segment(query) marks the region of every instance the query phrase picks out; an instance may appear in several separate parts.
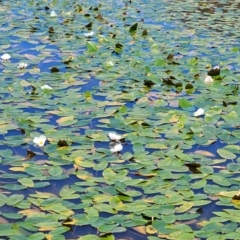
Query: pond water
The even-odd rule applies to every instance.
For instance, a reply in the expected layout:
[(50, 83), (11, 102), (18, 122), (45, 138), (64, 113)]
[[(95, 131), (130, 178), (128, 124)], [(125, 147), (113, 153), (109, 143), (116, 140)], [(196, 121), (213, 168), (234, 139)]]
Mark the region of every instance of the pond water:
[[(1, 61), (0, 66), (1, 85), (0, 94), (0, 159), (1, 163), (0, 176), (1, 185), (0, 200), (0, 238), (15, 240), (57, 239), (106, 240), (209, 239), (239, 239), (240, 178), (239, 81), (239, 21), (240, 1), (181, 1), (111, 0), (71, 1), (59, 0), (37, 1), (10, 1), (1, 1), (0, 29), (2, 34), (0, 48)], [(213, 83), (204, 83), (207, 72), (215, 66), (220, 66), (220, 75), (213, 77)], [(111, 132), (121, 135), (121, 139), (115, 142), (108, 138)], [(110, 149), (120, 143), (123, 149), (113, 154)], [(205, 112), (200, 116), (194, 116), (195, 111), (202, 108)], [(19, 63), (27, 63), (21, 69)]]

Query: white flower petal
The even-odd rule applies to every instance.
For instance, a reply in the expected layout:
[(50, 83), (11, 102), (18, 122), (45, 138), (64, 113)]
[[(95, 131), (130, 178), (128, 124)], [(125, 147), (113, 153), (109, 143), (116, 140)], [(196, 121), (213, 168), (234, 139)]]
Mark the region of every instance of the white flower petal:
[(212, 77), (208, 75), (207, 75), (204, 81), (206, 83), (212, 83), (214, 81)]
[(29, 65), (26, 63), (21, 62), (19, 63), (17, 68), (20, 69), (24, 69)]
[(122, 144), (118, 143), (116, 144), (112, 147), (110, 149), (111, 152), (114, 153), (120, 152), (123, 148)]
[(57, 17), (57, 15), (55, 11), (53, 11), (55, 10), (51, 11), (50, 16), (51, 17)]
[(6, 53), (2, 55), (1, 54), (1, 59), (7, 61), (11, 58), (11, 55)]
[(52, 90), (52, 87), (46, 84), (40, 87), (42, 88), (40, 89), (45, 90)]
[(203, 115), (204, 115), (204, 111), (205, 112), (203, 108), (199, 108), (194, 114), (193, 116), (196, 117)]
[(121, 139), (121, 135), (115, 134), (117, 133), (110, 132), (108, 135), (110, 139), (115, 141), (116, 139), (117, 141)]
[(33, 142), (37, 145), (41, 147), (44, 146), (46, 140), (47, 140), (46, 136), (42, 135), (38, 136), (40, 137), (34, 137)]
[(90, 37), (94, 35), (94, 32), (92, 31), (88, 33), (84, 33), (84, 34), (86, 37)]

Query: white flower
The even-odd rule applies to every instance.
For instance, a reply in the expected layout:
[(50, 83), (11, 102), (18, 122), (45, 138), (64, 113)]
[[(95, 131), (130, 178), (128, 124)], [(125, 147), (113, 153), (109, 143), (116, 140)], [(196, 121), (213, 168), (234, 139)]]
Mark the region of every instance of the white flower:
[(26, 63), (21, 62), (19, 63), (17, 68), (20, 69), (24, 69), (29, 65)]
[(40, 137), (34, 137), (33, 142), (39, 146), (41, 147), (44, 146), (46, 140), (47, 140), (46, 136), (42, 135), (38, 136)]
[(110, 150), (112, 153), (116, 153), (121, 151), (123, 148), (122, 144), (120, 143), (118, 143), (116, 144), (110, 148)]
[(107, 61), (106, 62), (106, 67), (113, 67), (114, 65), (115, 64), (111, 61), (109, 60)]
[(45, 90), (52, 90), (52, 87), (46, 84), (40, 87), (42, 88), (40, 89)]
[(2, 55), (1, 54), (1, 59), (4, 61), (9, 61), (9, 60), (11, 57), (11, 55), (6, 53)]
[(121, 135), (115, 134), (117, 133), (110, 132), (108, 135), (111, 140), (115, 141), (119, 141), (121, 139)]
[(51, 17), (57, 17), (57, 15), (55, 11), (53, 11), (55, 10), (51, 11), (50, 16)]
[(206, 83), (212, 83), (214, 81), (212, 77), (208, 75), (207, 75), (204, 81)]
[(94, 32), (92, 31), (88, 33), (84, 33), (84, 34), (86, 37), (90, 37), (94, 35)]
[(196, 117), (203, 115), (204, 115), (204, 111), (205, 112), (203, 108), (199, 108), (194, 114), (193, 116)]

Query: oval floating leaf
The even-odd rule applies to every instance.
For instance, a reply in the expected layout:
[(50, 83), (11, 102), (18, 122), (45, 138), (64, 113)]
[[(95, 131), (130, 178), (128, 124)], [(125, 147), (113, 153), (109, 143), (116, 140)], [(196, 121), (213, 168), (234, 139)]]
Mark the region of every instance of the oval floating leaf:
[(61, 126), (68, 126), (73, 124), (77, 122), (77, 121), (73, 115), (71, 116), (63, 117), (59, 118), (56, 122)]
[(222, 158), (229, 159), (235, 159), (236, 157), (236, 155), (235, 154), (223, 149), (218, 149), (217, 152)]
[(182, 109), (187, 110), (189, 111), (194, 109), (193, 106), (193, 104), (189, 101), (186, 99), (179, 99), (179, 105)]
[(7, 205), (11, 206), (15, 205), (20, 202), (24, 199), (24, 195), (20, 194), (14, 194), (12, 195), (8, 198)]
[(208, 157), (214, 157), (216, 156), (212, 153), (208, 151), (200, 150), (198, 150), (194, 152), (196, 154)]
[(51, 167), (48, 171), (51, 176), (60, 176), (63, 172), (62, 168), (59, 166), (55, 166)]
[(18, 182), (25, 186), (29, 187), (33, 187), (34, 186), (34, 182), (29, 178), (21, 178), (23, 179), (19, 179)]
[(185, 202), (184, 204), (179, 207), (176, 208), (176, 212), (179, 213), (181, 213), (186, 212), (192, 208), (194, 204), (191, 202)]

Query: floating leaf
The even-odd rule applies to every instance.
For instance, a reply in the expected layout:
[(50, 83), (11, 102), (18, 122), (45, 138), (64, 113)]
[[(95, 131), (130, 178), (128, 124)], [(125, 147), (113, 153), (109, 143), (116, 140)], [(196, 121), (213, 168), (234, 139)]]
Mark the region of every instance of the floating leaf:
[(57, 120), (57, 123), (61, 126), (68, 126), (73, 124), (77, 122), (77, 121), (73, 115), (66, 117), (62, 117)]
[(5, 229), (7, 230), (2, 230), (4, 231), (0, 230), (0, 235), (1, 237), (14, 236), (20, 233), (18, 232), (20, 231), (18, 231), (14, 229)]
[(230, 171), (234, 171), (232, 172), (236, 171), (239, 171), (240, 169), (240, 164), (238, 163), (230, 163), (227, 165), (227, 169)]
[[(133, 229), (138, 232), (144, 235), (146, 235), (146, 227), (144, 226), (136, 226), (138, 227), (134, 227)], [(155, 229), (155, 231), (156, 231), (156, 230)]]
[(154, 234), (158, 231), (155, 229), (154, 229), (152, 225), (147, 225), (146, 228), (146, 232), (149, 234)]
[(148, 35), (148, 32), (145, 28), (142, 33), (142, 36)]
[(25, 58), (30, 59), (28, 60), (33, 60), (37, 57), (35, 55), (29, 54), (24, 54)]
[(180, 99), (179, 101), (179, 105), (182, 109), (191, 110), (192, 110), (193, 106), (191, 102), (186, 99)]
[(212, 167), (210, 166), (200, 166), (202, 167), (198, 168), (199, 171), (204, 174), (212, 174), (214, 172)]
[(33, 187), (34, 186), (34, 182), (29, 178), (21, 178), (23, 179), (19, 179), (18, 182), (19, 182), (23, 185), (27, 187)]
[(216, 156), (212, 153), (207, 151), (202, 150), (198, 150), (194, 152), (196, 154), (208, 157), (214, 157)]
[(14, 194), (8, 197), (7, 205), (12, 206), (13, 206), (20, 202), (24, 199), (24, 195), (20, 194)]
[(222, 158), (229, 159), (235, 159), (236, 157), (236, 155), (235, 154), (223, 149), (218, 149), (217, 152)]
[(116, 175), (116, 173), (112, 170), (110, 168), (106, 168), (103, 172), (103, 176), (106, 178), (110, 178), (110, 179), (115, 177)]
[(98, 228), (99, 231), (102, 232), (110, 232), (114, 230), (118, 225), (119, 224), (113, 224), (111, 225), (100, 225)]
[(138, 26), (138, 23), (135, 23), (130, 27), (129, 32), (131, 34), (135, 34), (137, 30)]
[(48, 170), (48, 171), (50, 175), (55, 176), (60, 176), (63, 172), (62, 168), (59, 166), (54, 166), (52, 167)]
[(181, 213), (186, 212), (192, 208), (194, 204), (191, 202), (185, 202), (184, 204), (179, 207), (176, 208), (176, 212), (179, 213)]
[(100, 240), (100, 238), (99, 237), (95, 235), (89, 234), (90, 235), (82, 236), (81, 236), (79, 240)]
[(1, 193), (0, 194), (0, 206), (2, 206), (6, 204), (7, 202), (8, 197), (5, 195)]
[(22, 161), (28, 160), (34, 157), (35, 156), (37, 155), (32, 151), (28, 150), (27, 151), (27, 156), (21, 160), (24, 160)]
[(87, 48), (89, 52), (94, 52), (98, 51), (98, 48), (96, 44), (92, 42), (88, 41), (86, 43)]
[(164, 221), (160, 220), (155, 220), (154, 222), (153, 220), (152, 227), (159, 232), (163, 232), (165, 228), (166, 224)]

